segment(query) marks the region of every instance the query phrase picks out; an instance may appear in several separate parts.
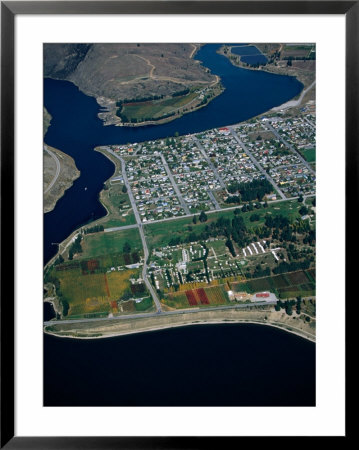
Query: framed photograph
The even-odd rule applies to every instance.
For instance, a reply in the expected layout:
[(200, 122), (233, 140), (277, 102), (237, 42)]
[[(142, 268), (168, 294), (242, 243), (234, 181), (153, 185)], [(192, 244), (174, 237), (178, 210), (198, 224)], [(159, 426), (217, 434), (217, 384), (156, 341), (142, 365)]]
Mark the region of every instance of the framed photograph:
[(357, 191), (358, 111), (358, 2), (218, 1), (8, 2), (1, 4), (1, 448), (203, 448), (209, 445), (238, 445), (238, 438), (257, 436), (348, 436), (346, 425), (345, 335), (346, 234), (355, 236), (352, 222), (345, 222), (347, 205)]

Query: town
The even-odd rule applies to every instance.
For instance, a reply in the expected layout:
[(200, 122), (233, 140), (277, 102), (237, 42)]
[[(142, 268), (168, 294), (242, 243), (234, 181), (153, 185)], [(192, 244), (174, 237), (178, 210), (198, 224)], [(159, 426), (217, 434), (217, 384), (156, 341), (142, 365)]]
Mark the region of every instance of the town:
[(57, 293), (59, 318), (75, 320), (111, 319), (173, 314), (179, 311), (251, 307), (285, 309), (287, 314), (292, 314), (292, 307), (296, 304), (298, 313), (304, 308), (312, 314), (315, 308), (315, 184), (315, 112), (310, 103), (297, 114), (273, 111), (245, 122), (199, 133), (125, 145), (102, 146), (95, 148), (115, 163), (115, 173), (105, 184), (100, 198), (109, 213), (88, 227), (82, 227), (61, 245), (58, 257), (45, 271), (45, 282), (48, 296)]
[[(102, 150), (114, 152), (124, 158), (129, 186), (125, 187), (132, 190), (142, 223), (178, 216), (182, 216), (205, 211), (219, 210), (237, 205), (246, 200), (237, 195), (240, 182), (250, 185), (256, 181), (262, 181), (264, 195), (259, 198), (255, 197), (248, 200), (271, 201), (288, 199), (300, 196), (313, 196), (315, 192), (315, 117), (311, 112), (294, 119), (276, 116), (257, 119), (239, 125), (210, 130), (204, 133), (170, 138), (138, 144), (100, 147)], [(123, 176), (119, 173), (112, 178), (111, 183), (124, 183)], [(129, 208), (127, 203), (123, 208)]]

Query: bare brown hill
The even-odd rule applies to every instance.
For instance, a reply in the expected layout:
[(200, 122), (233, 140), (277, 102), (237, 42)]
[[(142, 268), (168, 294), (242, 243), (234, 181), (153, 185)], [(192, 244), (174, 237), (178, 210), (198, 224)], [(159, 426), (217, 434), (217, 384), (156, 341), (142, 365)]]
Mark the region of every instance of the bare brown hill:
[(195, 51), (199, 48), (199, 44), (181, 44), (174, 43), (170, 44), (44, 44), (44, 76), (72, 81), (86, 94), (96, 97), (101, 105), (109, 107), (115, 102), (126, 99), (136, 99), (154, 96), (169, 96), (195, 86), (205, 87), (216, 82), (216, 77), (206, 68), (193, 58)]

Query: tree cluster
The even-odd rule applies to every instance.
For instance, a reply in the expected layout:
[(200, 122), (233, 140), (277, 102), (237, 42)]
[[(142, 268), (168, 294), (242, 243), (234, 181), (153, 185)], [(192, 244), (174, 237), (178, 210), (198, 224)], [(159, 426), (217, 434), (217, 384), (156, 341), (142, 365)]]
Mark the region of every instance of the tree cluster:
[(69, 249), (69, 254), (68, 259), (71, 260), (72, 260), (74, 255), (77, 254), (82, 253), (82, 245), (81, 247), (82, 236), (80, 235), (78, 235), (74, 242), (71, 245)]
[(228, 187), (228, 192), (232, 194), (239, 193), (239, 198), (238, 203), (243, 202), (247, 202), (255, 200), (261, 201), (265, 195), (271, 193), (273, 190), (273, 188), (269, 181), (265, 178), (263, 179), (255, 179), (250, 182), (245, 183), (241, 182), (235, 182), (231, 183)]

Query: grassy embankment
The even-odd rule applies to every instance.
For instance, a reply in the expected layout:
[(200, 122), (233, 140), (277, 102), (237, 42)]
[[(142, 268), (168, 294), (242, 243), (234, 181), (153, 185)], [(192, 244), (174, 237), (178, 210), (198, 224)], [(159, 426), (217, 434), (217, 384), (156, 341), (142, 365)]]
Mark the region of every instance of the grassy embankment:
[(65, 324), (58, 323), (50, 326), (45, 327), (45, 332), (64, 337), (87, 338), (98, 338), (129, 334), (195, 324), (232, 323), (238, 322), (249, 323), (253, 323), (276, 326), (284, 330), (297, 334), (310, 340), (315, 342), (315, 319), (313, 318), (308, 322), (305, 314), (288, 316), (284, 311), (275, 312), (273, 307), (267, 307), (263, 308), (256, 308), (245, 310), (232, 309), (208, 311), (185, 312), (179, 315), (161, 315), (154, 317), (119, 320)]
[[(128, 194), (123, 190), (124, 184), (118, 181), (112, 182), (106, 181), (104, 189), (100, 193), (100, 200), (106, 209), (108, 214), (91, 225), (100, 224), (106, 228), (117, 227), (134, 224), (136, 223)], [(121, 164), (120, 160), (109, 153), (99, 148), (94, 149), (101, 153), (113, 162), (115, 169), (114, 176), (121, 174)]]

